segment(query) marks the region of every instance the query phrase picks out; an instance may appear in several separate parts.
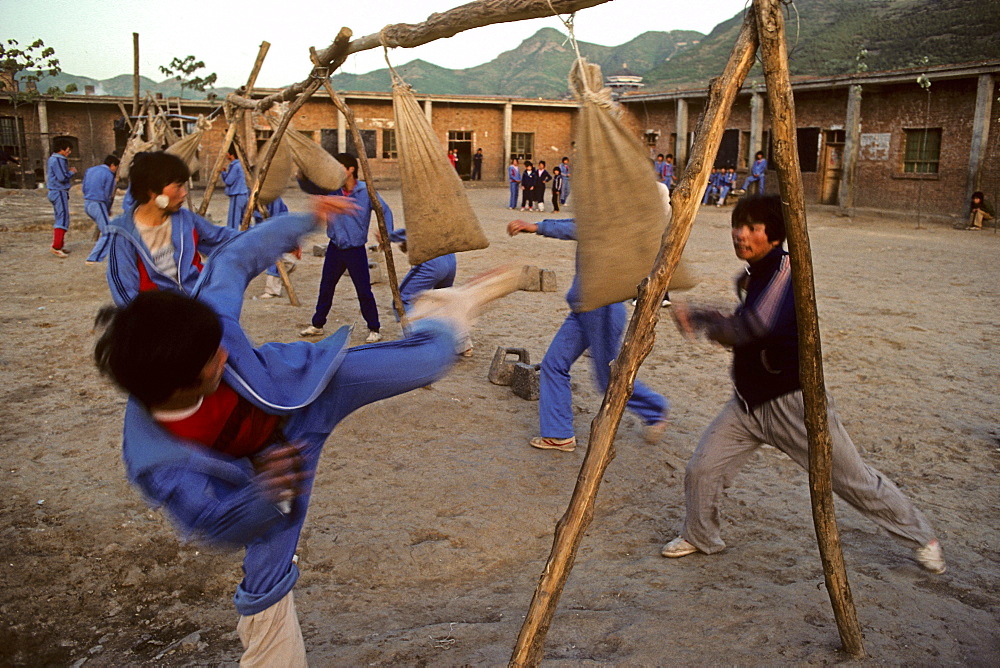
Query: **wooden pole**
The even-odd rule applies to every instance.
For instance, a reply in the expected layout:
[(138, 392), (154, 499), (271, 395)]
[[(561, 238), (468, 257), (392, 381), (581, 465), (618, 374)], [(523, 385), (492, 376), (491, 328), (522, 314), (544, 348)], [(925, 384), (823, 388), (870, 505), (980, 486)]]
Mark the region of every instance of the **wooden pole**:
[(826, 583), (844, 648), (855, 660), (864, 657), (863, 640), (845, 569), (835, 517), (831, 474), (832, 456), (811, 255), (805, 212), (804, 197), (797, 151), (794, 102), (789, 77), (781, 0), (754, 0), (761, 54), (767, 88), (773, 145), (772, 155), (777, 169), (789, 249), (798, 328), (800, 372), (809, 445), (809, 477), (812, 511)]
[(757, 46), (756, 33), (751, 10), (744, 22), (722, 76), (710, 84), (707, 105), (697, 132), (697, 139), (684, 175), (672, 196), (673, 220), (664, 235), (663, 242), (651, 273), (639, 286), (639, 298), (618, 357), (612, 365), (609, 385), (602, 405), (591, 425), (589, 444), (568, 509), (557, 524), (551, 552), (534, 594), (510, 660), (510, 666), (537, 666), (543, 657), (544, 641), (561, 594), (585, 531), (592, 518), (594, 504), (604, 472), (614, 456), (613, 441), (640, 365), (652, 348), (661, 301), (688, 238), (734, 99), (753, 64)]
[(140, 77), (139, 42), (139, 33), (133, 31), (133, 86), (132, 109), (132, 116), (137, 116), (139, 111)]
[[(352, 132), (355, 144), (358, 149), (358, 157), (366, 183), (372, 207), (375, 213), (380, 236), (380, 247), (386, 259), (388, 278), (395, 308), (400, 317), (400, 322), (404, 331), (409, 327), (399, 290), (397, 276), (383, 208), (374, 184), (374, 178), (366, 154), (362, 138), (358, 129), (353, 112), (335, 92), (328, 78), (323, 78), (323, 85), (330, 99), (345, 118)], [(319, 58), (315, 48), (310, 47), (310, 54), (314, 64), (319, 66)]]
[[(219, 153), (207, 180), (206, 187), (202, 202), (198, 210), (198, 214), (203, 217), (205, 216), (219, 176), (225, 163), (227, 151), (238, 129), (244, 113), (242, 109), (236, 109), (231, 118), (227, 118), (229, 124)], [(262, 41), (244, 91), (247, 96), (251, 95), (257, 77), (270, 46), (270, 42)]]
[[(439, 39), (449, 37), (469, 29), (499, 23), (543, 17), (551, 17), (555, 13), (564, 14), (602, 4), (611, 0), (477, 0), (444, 12), (432, 14), (425, 22), (418, 24), (397, 24), (385, 27), (386, 45), (390, 47), (413, 47)], [(310, 86), (311, 77), (259, 100), (252, 100), (245, 95), (230, 94), (227, 98), (234, 106), (250, 109), (263, 113), (276, 103), (295, 99)], [(331, 74), (342, 64), (347, 55), (381, 46), (380, 32), (349, 42), (346, 53), (339, 50), (336, 41), (318, 54), (321, 66), (327, 66)]]

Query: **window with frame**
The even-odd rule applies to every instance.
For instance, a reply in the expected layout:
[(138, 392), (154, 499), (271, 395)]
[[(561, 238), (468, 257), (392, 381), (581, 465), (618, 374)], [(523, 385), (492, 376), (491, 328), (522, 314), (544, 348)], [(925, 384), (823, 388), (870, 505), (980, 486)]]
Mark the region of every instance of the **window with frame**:
[(394, 129), (382, 129), (382, 159), (398, 159), (398, 153), (396, 141), (396, 134)]
[[(369, 159), (373, 159), (377, 156), (376, 147), (377, 137), (376, 130), (360, 130), (359, 133), (360, 134), (365, 152), (365, 156)], [(357, 148), (354, 141), (354, 136), (353, 132), (348, 132), (346, 139), (346, 152), (356, 156), (358, 155)]]
[(939, 170), (940, 153), (942, 133), (942, 128), (923, 128), (919, 129), (904, 129), (904, 147), (903, 172), (909, 174), (937, 174)]
[(0, 116), (0, 145), (10, 154), (16, 157), (21, 157), (18, 153), (19, 147), (26, 147), (23, 119), (12, 116)]
[(531, 160), (533, 155), (533, 147), (534, 133), (511, 132), (511, 153), (508, 159), (518, 158), (520, 160)]
[(323, 128), (321, 131), (321, 139), (320, 143), (323, 149), (330, 154), (335, 156), (340, 152), (339, 147), (338, 128)]

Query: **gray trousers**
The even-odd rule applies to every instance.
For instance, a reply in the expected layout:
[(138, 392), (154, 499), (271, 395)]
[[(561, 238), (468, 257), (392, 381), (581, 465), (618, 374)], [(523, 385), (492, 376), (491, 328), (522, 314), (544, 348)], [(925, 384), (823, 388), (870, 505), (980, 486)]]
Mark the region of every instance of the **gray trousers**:
[[(681, 535), (702, 552), (711, 554), (723, 550), (725, 545), (720, 536), (720, 519), (718, 506), (723, 489), (731, 485), (736, 475), (756, 448), (766, 443), (782, 451), (803, 468), (808, 469), (808, 446), (802, 392), (796, 391), (766, 402), (747, 414), (738, 398), (732, 398), (706, 430), (686, 467), (685, 480), (686, 515)], [(864, 463), (844, 428), (828, 394), (828, 414), (832, 445), (832, 482), (834, 492), (864, 515), (911, 547), (924, 546), (934, 539), (934, 533), (924, 516), (896, 486), (880, 472)]]

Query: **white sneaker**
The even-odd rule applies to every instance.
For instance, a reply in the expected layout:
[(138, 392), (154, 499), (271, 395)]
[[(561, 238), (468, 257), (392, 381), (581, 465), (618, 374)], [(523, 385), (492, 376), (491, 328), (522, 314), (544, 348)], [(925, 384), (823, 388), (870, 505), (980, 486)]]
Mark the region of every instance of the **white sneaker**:
[(917, 560), (922, 567), (931, 572), (937, 574), (943, 574), (946, 570), (946, 566), (941, 548), (939, 542), (935, 539), (930, 542), (925, 546), (915, 549), (915, 555)]
[(661, 551), (662, 556), (670, 558), (679, 558), (699, 551), (696, 547), (687, 541), (681, 535), (666, 544)]
[(300, 332), (300, 336), (305, 337), (321, 336), (324, 332), (323, 328), (318, 328), (311, 325), (301, 331)]
[(375, 343), (381, 341), (383, 337), (378, 331), (373, 330), (369, 330), (369, 334), (366, 338), (366, 343)]
[(280, 295), (276, 295), (268, 292), (266, 292), (260, 295), (260, 299), (275, 299), (280, 297)]

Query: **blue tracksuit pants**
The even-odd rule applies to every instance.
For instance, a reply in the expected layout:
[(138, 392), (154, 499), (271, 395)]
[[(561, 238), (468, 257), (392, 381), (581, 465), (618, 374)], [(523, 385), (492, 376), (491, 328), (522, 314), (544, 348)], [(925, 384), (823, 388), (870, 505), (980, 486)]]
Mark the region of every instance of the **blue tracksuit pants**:
[(371, 288), (371, 281), (366, 250), (364, 246), (342, 249), (336, 247), (331, 240), (328, 246), (323, 266), (321, 280), (315, 313), (312, 318), (312, 325), (319, 328), (324, 327), (331, 307), (337, 284), (346, 270), (350, 276), (358, 298), (362, 314), (370, 330), (379, 331), (380, 325), (377, 304)]
[(509, 184), (510, 193), (509, 202), (508, 208), (513, 209), (517, 207), (517, 205), (520, 189), (520, 182), (511, 181)]
[[(570, 369), (574, 363), (589, 347), (591, 354), (595, 384), (601, 392), (606, 391), (610, 376), (610, 364), (618, 355), (626, 321), (625, 307), (621, 302), (583, 313), (570, 313), (553, 339), (541, 364), (539, 417), (541, 436), (551, 438), (568, 438), (574, 435)], [(669, 407), (668, 400), (637, 380), (627, 407), (634, 412), (648, 425), (663, 419)]]
[(109, 217), (108, 206), (105, 202), (101, 202), (92, 200), (85, 200), (85, 213), (94, 220), (101, 234), (99, 238), (86, 261), (91, 262), (96, 262), (105, 259), (107, 252), (107, 247), (105, 240), (104, 233), (109, 222)]
[(54, 228), (68, 230), (70, 223), (70, 217), (68, 208), (69, 204), (69, 200), (68, 191), (60, 190), (48, 190), (47, 197), (52, 204), (54, 209)]
[(238, 194), (230, 196), (227, 220), (227, 227), (234, 229), (240, 229), (242, 221), (248, 202), (248, 194)]
[[(455, 362), (455, 332), (447, 322), (434, 319), (424, 319), (414, 323), (407, 339), (360, 346), (348, 350), (341, 365), (332, 379), (316, 400), (291, 416), (284, 429), (287, 439), (302, 444), (305, 472), (315, 473), (325, 441), (338, 423), (349, 414), (360, 407), (425, 386), (441, 378)], [(308, 489), (295, 500), (288, 522), (283, 522), (247, 546), (243, 564), (244, 578), (233, 598), (240, 615), (256, 614), (277, 602), (292, 589), (298, 577), (298, 570), (292, 562), (312, 491), (311, 480)]]
[(423, 292), (428, 290), (451, 287), (454, 283), (457, 267), (457, 262), (454, 254), (448, 254), (427, 261), (412, 267), (401, 282), (399, 287), (401, 300), (405, 311), (409, 312), (417, 296)]

